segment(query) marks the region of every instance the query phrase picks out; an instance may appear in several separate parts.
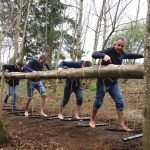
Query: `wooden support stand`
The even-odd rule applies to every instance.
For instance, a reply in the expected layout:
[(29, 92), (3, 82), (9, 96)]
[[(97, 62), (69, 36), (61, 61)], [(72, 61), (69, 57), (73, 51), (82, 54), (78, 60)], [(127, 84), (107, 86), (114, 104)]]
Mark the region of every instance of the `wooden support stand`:
[(125, 142), (132, 140), (143, 137), (143, 133), (139, 134), (138, 134), (124, 138), (121, 140)]
[[(80, 128), (85, 127), (90, 127), (90, 125), (88, 124), (79, 124), (75, 126), (78, 127), (82, 127)], [(95, 124), (96, 127), (101, 126), (108, 126), (110, 124), (106, 123), (98, 123), (100, 124)]]

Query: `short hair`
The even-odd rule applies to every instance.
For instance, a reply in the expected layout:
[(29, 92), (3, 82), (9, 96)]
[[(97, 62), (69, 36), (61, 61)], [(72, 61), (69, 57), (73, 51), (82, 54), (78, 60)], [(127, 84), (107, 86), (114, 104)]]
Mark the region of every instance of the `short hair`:
[(114, 41), (114, 45), (118, 40), (121, 40), (125, 42), (125, 39), (123, 37), (119, 37), (115, 39), (117, 40)]
[(46, 56), (47, 55), (43, 54), (39, 56), (39, 59), (45, 59), (46, 61)]
[(16, 65), (23, 67), (24, 65), (22, 61), (18, 61), (17, 60)]
[(92, 62), (90, 61), (84, 61), (82, 65), (84, 67), (88, 67), (92, 66)]

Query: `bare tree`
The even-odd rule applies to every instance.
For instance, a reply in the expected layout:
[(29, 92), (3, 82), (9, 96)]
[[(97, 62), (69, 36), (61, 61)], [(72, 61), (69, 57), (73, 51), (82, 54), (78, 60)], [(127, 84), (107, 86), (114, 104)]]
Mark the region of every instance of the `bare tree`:
[(103, 14), (103, 23), (104, 21), (103, 30), (103, 46), (106, 38), (107, 28), (107, 15), (106, 17), (107, 11), (107, 6), (105, 1), (103, 11), (104, 16)]
[(77, 38), (76, 42), (77, 40), (76, 49), (76, 55), (77, 59), (81, 59), (82, 52), (81, 51), (81, 40), (82, 28), (82, 24), (83, 10), (83, 0), (80, 0), (79, 8), (80, 6), (79, 11), (79, 16), (77, 26)]
[(22, 14), (21, 16), (22, 11), (23, 3), (25, 1), (21, 0), (20, 1), (19, 5), (20, 4), (19, 6), (17, 15), (14, 27), (14, 44), (15, 42), (14, 47), (14, 53), (13, 58), (14, 60), (12, 61), (14, 61), (18, 58), (19, 54), (19, 50), (18, 52), (19, 48), (19, 39), (20, 29), (20, 25)]
[[(61, 50), (63, 44), (64, 38), (64, 25), (63, 27), (64, 22), (62, 20), (62, 23), (60, 27), (61, 34), (60, 35), (60, 41), (59, 46), (57, 52), (56, 60), (55, 65), (55, 69), (57, 69), (58, 61), (59, 63)], [(62, 19), (64, 20), (65, 19), (66, 11), (65, 9), (64, 14)]]
[(138, 0), (138, 6), (136, 16), (134, 23), (134, 27), (132, 31), (132, 34), (131, 45), (130, 49), (132, 50), (134, 46), (135, 36), (135, 32), (138, 26), (138, 19), (140, 8), (140, 4), (141, 0)]
[(27, 26), (28, 20), (30, 9), (31, 1), (33, 0), (29, 0), (28, 3), (27, 11), (27, 15), (25, 21), (23, 33), (22, 41), (20, 50), (19, 59), (19, 60), (23, 61), (24, 56), (26, 52), (25, 51), (25, 39)]
[(103, 49), (105, 47), (108, 41), (111, 36), (119, 26), (120, 20), (120, 18), (123, 13), (127, 7), (131, 2), (132, 0), (127, 1), (125, 5), (124, 4), (123, 8), (120, 8), (120, 6), (123, 1), (124, 0), (117, 0), (119, 1), (115, 4), (116, 6), (115, 14), (114, 12), (112, 16), (110, 9), (111, 10), (114, 6), (110, 6), (109, 2), (108, 4), (108, 8), (109, 12), (108, 10), (110, 17), (111, 25), (111, 29), (103, 45)]
[(99, 14), (96, 26), (95, 34), (94, 43), (93, 52), (97, 50), (98, 43), (101, 29), (101, 26), (103, 18), (104, 9), (106, 2), (106, 0), (103, 0), (103, 3), (101, 8), (100, 9), (100, 14)]
[[(2, 43), (3, 37), (2, 39), (3, 33), (3, 24), (2, 15), (0, 15), (0, 28), (1, 26), (0, 35), (0, 68), (1, 66), (1, 62), (2, 64), (1, 59), (2, 47)], [(0, 1), (0, 12), (3, 12), (3, 6), (1, 0)]]

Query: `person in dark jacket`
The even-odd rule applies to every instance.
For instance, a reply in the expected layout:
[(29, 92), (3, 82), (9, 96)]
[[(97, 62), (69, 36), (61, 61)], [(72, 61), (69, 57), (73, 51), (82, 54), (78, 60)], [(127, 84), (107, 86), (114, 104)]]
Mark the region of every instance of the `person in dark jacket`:
[[(110, 78), (108, 79), (97, 79), (96, 88), (97, 88), (96, 92), (96, 96), (95, 101), (93, 105), (93, 109), (91, 114), (91, 118), (89, 124), (91, 128), (94, 128), (95, 126), (95, 117), (99, 108), (100, 108), (103, 102), (104, 97), (107, 91), (114, 101), (116, 105), (116, 109), (118, 117), (118, 125), (119, 129), (127, 131), (132, 131), (132, 129), (130, 129), (125, 125), (124, 120), (124, 110), (123, 112), (124, 106), (124, 101), (118, 82), (118, 81), (119, 80)], [(101, 51), (97, 51), (92, 54), (92, 57), (95, 59), (102, 59), (102, 65), (106, 65), (110, 64), (121, 65), (123, 61), (123, 59), (132, 59), (143, 58), (143, 55), (139, 54), (135, 54), (127, 53), (123, 50), (125, 44), (125, 40), (123, 38), (119, 38), (114, 42), (114, 46), (112, 48), (108, 48)]]
[[(8, 104), (7, 103), (9, 97), (12, 96), (12, 99), (13, 109), (17, 108), (16, 107), (16, 100), (18, 88), (19, 83), (19, 79), (6, 79), (6, 83), (8, 84), (8, 93), (5, 95), (4, 100), (4, 104)], [(25, 71), (23, 69), (23, 63), (21, 61), (17, 61), (19, 62), (16, 62), (16, 64), (6, 64), (2, 66), (2, 70), (4, 71), (13, 72), (21, 72)]]
[[(58, 115), (59, 119), (64, 119), (63, 112), (64, 108), (68, 102), (70, 98), (71, 93), (74, 92), (76, 96), (77, 104), (77, 106), (75, 116), (76, 119), (80, 119), (79, 115), (80, 113), (81, 106), (83, 101), (82, 87), (80, 83), (80, 79), (66, 79), (64, 90), (64, 96), (62, 100), (60, 111)], [(69, 68), (76, 68), (89, 67), (93, 64), (89, 61), (62, 61), (59, 65), (58, 70), (61, 71), (64, 67), (64, 69)]]
[[(42, 85), (42, 81), (39, 79), (31, 79), (33, 80), (28, 80), (27, 83), (27, 93), (28, 99), (25, 105), (25, 111), (24, 115), (27, 117), (29, 116), (28, 109), (30, 102), (33, 96), (33, 90), (36, 89), (40, 93), (41, 97), (41, 98), (40, 115), (46, 117), (48, 116), (45, 114), (43, 108), (44, 110), (45, 101), (46, 97), (46, 93), (43, 83)], [(46, 57), (45, 55), (41, 55), (41, 56), (38, 57), (40, 58), (34, 58), (25, 66), (25, 70), (29, 72), (34, 72), (36, 75), (37, 71), (42, 71), (42, 69), (43, 69), (45, 65), (47, 69), (50, 70), (50, 69), (47, 63), (46, 62)]]

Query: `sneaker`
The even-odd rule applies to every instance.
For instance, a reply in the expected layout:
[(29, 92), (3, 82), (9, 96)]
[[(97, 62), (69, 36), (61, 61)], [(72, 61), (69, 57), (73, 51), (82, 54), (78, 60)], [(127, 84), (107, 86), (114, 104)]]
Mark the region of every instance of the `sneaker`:
[(77, 115), (76, 114), (74, 118), (78, 120), (82, 120), (80, 119), (82, 118)]
[(24, 115), (26, 116), (24, 117), (28, 117), (29, 115), (28, 111), (25, 111)]
[(58, 116), (59, 119), (63, 120), (64, 118), (64, 116), (63, 115), (59, 113)]

